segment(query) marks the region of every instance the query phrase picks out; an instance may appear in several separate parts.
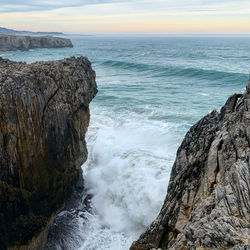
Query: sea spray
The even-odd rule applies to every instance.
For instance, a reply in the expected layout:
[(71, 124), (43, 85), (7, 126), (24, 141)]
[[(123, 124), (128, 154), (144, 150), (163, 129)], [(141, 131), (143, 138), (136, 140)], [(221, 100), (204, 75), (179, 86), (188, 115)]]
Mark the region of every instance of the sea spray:
[[(93, 196), (91, 203), (93, 208), (93, 214), (88, 216), (88, 221), (85, 226), (85, 232), (88, 236), (83, 244), (82, 249), (88, 249), (93, 242), (93, 237), (98, 244), (99, 249), (112, 249), (112, 246), (126, 249), (134, 238), (139, 235), (144, 228), (146, 228), (154, 217), (159, 211), (164, 198), (163, 194), (166, 192), (169, 176), (175, 153), (176, 146), (173, 145), (177, 138), (171, 138), (171, 125), (161, 122), (151, 121), (139, 114), (132, 114), (129, 116), (117, 116), (117, 114), (111, 112), (107, 113), (97, 106), (93, 111), (96, 115), (91, 121), (87, 138), (89, 153), (89, 158), (87, 163), (83, 165), (87, 189)], [(108, 115), (107, 119), (102, 118)], [(161, 146), (165, 144), (164, 148)]]

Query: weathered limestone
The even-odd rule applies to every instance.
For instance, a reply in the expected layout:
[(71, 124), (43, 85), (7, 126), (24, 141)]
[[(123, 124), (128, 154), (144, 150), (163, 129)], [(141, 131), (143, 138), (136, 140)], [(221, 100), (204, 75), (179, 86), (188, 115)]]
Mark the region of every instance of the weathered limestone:
[[(84, 57), (73, 57), (63, 60), (47, 62), (39, 62), (31, 64), (13, 62), (0, 58), (0, 196), (0, 250), (15, 246), (15, 249), (41, 249), (46, 241), (48, 226), (55, 212), (62, 208), (67, 198), (73, 191), (80, 173), (79, 168), (87, 157), (87, 150), (85, 142), (85, 135), (89, 122), (89, 103), (98, 91), (95, 80), (95, 74), (88, 59)], [(17, 247), (24, 244), (23, 248)]]
[(47, 36), (24, 36), (16, 35), (0, 34), (0, 51), (13, 51), (20, 50), (27, 51), (31, 49), (40, 48), (58, 48), (69, 47), (73, 47), (73, 45), (70, 39), (63, 38), (59, 37)]
[(167, 194), (164, 204), (158, 217), (131, 247), (130, 250), (163, 249), (247, 249), (250, 245), (250, 150), (250, 80), (244, 95), (236, 94), (230, 97), (220, 112), (214, 111), (203, 118), (190, 129), (178, 150), (177, 155), (172, 171)]

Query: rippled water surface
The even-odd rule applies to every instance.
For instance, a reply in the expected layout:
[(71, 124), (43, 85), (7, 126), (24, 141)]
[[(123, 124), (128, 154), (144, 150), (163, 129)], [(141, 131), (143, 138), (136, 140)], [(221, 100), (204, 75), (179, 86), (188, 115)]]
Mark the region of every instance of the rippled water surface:
[(156, 217), (160, 209), (166, 194), (168, 181), (177, 148), (188, 129), (201, 117), (214, 109), (219, 109), (224, 103), (228, 96), (236, 92), (242, 92), (248, 80), (248, 71), (250, 67), (250, 38), (235, 38), (141, 37), (71, 37), (75, 48), (53, 49), (39, 49), (27, 52), (10, 52), (0, 53), (0, 56), (15, 60), (31, 62), (38, 60), (50, 60), (59, 59), (70, 56), (88, 56), (97, 75), (97, 81), (99, 88), (99, 93), (90, 105), (91, 113), (91, 120), (87, 138), (89, 153), (89, 159), (82, 167), (84, 172), (85, 184), (88, 193), (94, 195), (91, 201), (92, 213), (85, 212), (68, 222), (74, 225), (66, 233), (62, 234), (63, 240), (53, 239), (57, 249), (61, 249), (60, 242), (68, 249), (104, 250), (109, 249), (119, 250), (128, 249), (132, 241), (136, 239)]

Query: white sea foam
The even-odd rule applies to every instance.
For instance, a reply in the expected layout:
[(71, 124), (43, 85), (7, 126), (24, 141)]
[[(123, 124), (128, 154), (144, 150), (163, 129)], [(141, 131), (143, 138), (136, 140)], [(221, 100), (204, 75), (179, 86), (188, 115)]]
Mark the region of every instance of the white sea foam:
[(80, 249), (128, 249), (133, 240), (135, 240), (155, 218), (159, 212), (166, 194), (167, 186), (172, 164), (174, 159), (177, 145), (177, 137), (171, 131), (172, 127), (167, 122), (162, 123), (159, 121), (150, 121), (136, 114), (131, 114), (125, 117), (124, 113), (119, 115), (111, 112), (107, 113), (100, 109), (92, 108), (92, 116), (87, 139), (88, 143), (89, 157), (88, 161), (83, 166), (87, 188), (89, 193), (93, 194), (92, 205), (94, 211), (93, 215), (87, 214), (87, 222), (84, 227), (85, 240)]
[(207, 93), (199, 93), (199, 95), (204, 96), (209, 96), (209, 94)]

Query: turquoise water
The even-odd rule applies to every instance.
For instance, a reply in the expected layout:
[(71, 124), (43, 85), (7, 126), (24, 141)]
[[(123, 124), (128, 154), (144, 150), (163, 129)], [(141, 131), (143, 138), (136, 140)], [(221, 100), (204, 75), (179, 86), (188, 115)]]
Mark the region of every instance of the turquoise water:
[(144, 112), (148, 109), (154, 109), (149, 119), (158, 120), (167, 120), (173, 122), (182, 122), (186, 124), (185, 131), (195, 121), (212, 109), (220, 107), (228, 96), (236, 91), (240, 91), (247, 83), (250, 57), (250, 38), (204, 38), (144, 37), (82, 37), (72, 37), (74, 48), (58, 49), (39, 49), (27, 52), (10, 52), (0, 53), (0, 56), (20, 61), (33, 62), (39, 60), (53, 60), (71, 56), (86, 56), (90, 59), (97, 74), (97, 81), (99, 85), (99, 93), (92, 106), (99, 104), (120, 113), (129, 108)]
[(128, 248), (132, 241), (136, 239), (156, 217), (165, 198), (170, 171), (175, 158), (176, 151), (188, 129), (203, 116), (214, 109), (219, 109), (225, 102), (228, 96), (234, 93), (243, 91), (248, 80), (248, 71), (250, 67), (250, 38), (225, 38), (151, 37), (71, 37), (75, 48), (53, 49), (39, 49), (27, 52), (10, 52), (0, 53), (0, 56), (14, 60), (31, 62), (39, 60), (50, 60), (59, 59), (70, 56), (86, 56), (91, 60), (93, 68), (96, 72), (99, 89), (99, 93), (91, 104), (91, 121), (87, 137), (89, 160), (82, 166), (86, 182), (87, 192), (93, 195), (92, 204), (93, 212), (84, 214), (85, 219), (79, 216), (72, 222), (77, 226), (66, 235), (62, 235), (63, 240), (56, 242), (57, 249), (61, 249), (60, 244), (64, 244), (65, 249), (112, 249), (116, 250)]

